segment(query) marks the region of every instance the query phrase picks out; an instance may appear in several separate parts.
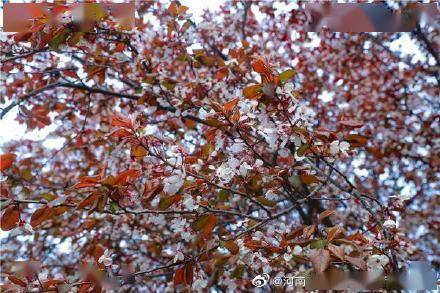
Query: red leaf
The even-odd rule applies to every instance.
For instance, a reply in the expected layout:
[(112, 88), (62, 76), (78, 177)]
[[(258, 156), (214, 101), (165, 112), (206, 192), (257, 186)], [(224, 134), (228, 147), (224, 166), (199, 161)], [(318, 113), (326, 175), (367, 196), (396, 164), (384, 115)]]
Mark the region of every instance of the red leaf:
[(76, 79), (77, 77), (77, 75), (75, 71), (73, 70), (66, 70), (62, 72), (64, 73), (62, 74), (64, 74), (69, 77), (74, 78)]
[(344, 261), (345, 259), (344, 255), (344, 251), (343, 247), (334, 245), (332, 244), (328, 244), (328, 250), (337, 257), (341, 260)]
[(318, 219), (319, 223), (320, 222), (324, 219), (332, 215), (332, 213), (333, 215), (335, 211), (333, 210), (327, 210), (323, 211), (323, 212), (319, 214)]
[(168, 8), (168, 11), (171, 16), (176, 16), (177, 14), (177, 5), (174, 1), (172, 2), (171, 3)]
[(73, 187), (73, 188), (80, 189), (80, 188), (93, 187), (97, 185), (97, 183), (84, 182), (80, 182), (76, 184)]
[(256, 250), (261, 248), (262, 247), (261, 242), (260, 242), (256, 240), (248, 240), (244, 242), (244, 245), (248, 248), (252, 250)]
[(310, 259), (312, 263), (313, 267), (316, 272), (321, 273), (323, 272), (329, 267), (330, 263), (330, 254), (328, 250), (324, 249), (316, 249), (312, 251)]
[(11, 167), (14, 162), (16, 158), (16, 155), (11, 153), (6, 153), (8, 154), (4, 154), (0, 155), (0, 171), (3, 171)]
[(365, 261), (363, 259), (359, 258), (352, 257), (348, 256), (345, 256), (345, 259), (349, 262), (357, 267), (362, 270), (365, 271), (367, 270), (367, 265)]
[(185, 267), (181, 267), (176, 270), (174, 276), (174, 287), (176, 287), (182, 284), (184, 284), (185, 274)]
[(232, 100), (227, 102), (226, 104), (225, 102), (224, 109), (227, 114), (228, 113), (230, 112), (237, 106), (238, 102), (238, 98), (236, 98)]
[(133, 169), (129, 169), (118, 174), (115, 179), (114, 184), (115, 185), (125, 185), (130, 179), (133, 180), (137, 179), (141, 174), (141, 171), (139, 170)]
[(319, 182), (318, 178), (314, 175), (306, 174), (301, 174), (300, 177), (301, 181), (305, 184), (310, 184), (317, 183)]
[(214, 229), (217, 222), (217, 218), (216, 216), (211, 214), (212, 215), (209, 215), (205, 224), (202, 230), (203, 234), (207, 237), (208, 237), (212, 234), (213, 230)]
[(91, 187), (95, 186), (101, 182), (100, 177), (96, 176), (86, 176), (81, 178), (79, 183), (78, 183), (71, 187), (74, 188), (78, 189), (80, 188)]
[(232, 253), (230, 254), (238, 254), (239, 250), (239, 246), (232, 240), (230, 240), (226, 242), (222, 245), (226, 248)]
[(328, 242), (330, 242), (336, 238), (336, 237), (340, 237), (339, 238), (344, 235), (345, 235), (345, 230), (339, 227), (339, 226), (335, 226), (329, 229), (331, 230), (328, 231), (327, 238)]
[(368, 141), (368, 139), (367, 137), (355, 134), (349, 134), (344, 137), (345, 142), (346, 141), (349, 142), (351, 147), (361, 147), (366, 145)]
[(261, 74), (265, 74), (267, 72), (267, 68), (264, 62), (260, 59), (257, 60), (252, 63), (252, 65), (253, 69), (257, 72)]
[(14, 41), (18, 43), (19, 42), (24, 42), (28, 40), (32, 35), (32, 33), (30, 32), (21, 32), (14, 34)]
[(20, 213), (17, 207), (14, 205), (15, 206), (10, 206), (6, 209), (1, 218), (1, 228), (3, 231), (7, 231), (11, 230), (17, 226), (19, 222), (20, 218)]
[(353, 128), (359, 128), (363, 126), (363, 123), (359, 121), (353, 120), (342, 120), (344, 121), (340, 121), (339, 123), (345, 126), (346, 126)]
[(93, 252), (93, 256), (96, 262), (98, 263), (100, 257), (104, 254), (105, 250), (101, 245), (96, 245), (94, 250)]
[(45, 207), (37, 209), (33, 214), (32, 214), (30, 223), (32, 227), (36, 227), (37, 226), (50, 217), (51, 213), (51, 211), (49, 208)]
[(193, 280), (193, 265), (190, 263), (185, 266), (185, 278), (184, 280), (185, 284), (190, 285), (191, 287)]
[(180, 285), (187, 285), (191, 286), (193, 281), (193, 269), (194, 271), (193, 265), (190, 263), (184, 266), (179, 268), (175, 271), (174, 278), (174, 287), (176, 287)]
[(96, 192), (94, 193), (93, 193), (85, 199), (78, 204), (76, 208), (77, 209), (82, 209), (90, 205), (91, 205), (96, 201), (103, 195), (101, 194)]
[(26, 287), (27, 286), (27, 282), (15, 276), (11, 275), (9, 275), (8, 278), (11, 282), (22, 287)]
[(113, 116), (112, 119), (111, 125), (114, 126), (118, 126), (127, 128), (131, 128), (132, 126), (132, 125), (131, 121), (127, 118), (125, 118), (117, 116)]

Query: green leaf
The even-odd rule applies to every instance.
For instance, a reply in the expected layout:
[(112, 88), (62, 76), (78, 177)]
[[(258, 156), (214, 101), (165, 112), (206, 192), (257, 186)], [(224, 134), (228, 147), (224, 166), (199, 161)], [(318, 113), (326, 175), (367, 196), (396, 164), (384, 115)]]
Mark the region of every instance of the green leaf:
[(318, 249), (323, 249), (326, 245), (327, 241), (322, 239), (318, 240), (316, 240), (311, 243), (310, 246), (311, 248)]
[(29, 181), (33, 178), (32, 171), (31, 169), (25, 169), (21, 171), (21, 177), (27, 181)]
[(228, 201), (230, 196), (230, 194), (225, 190), (221, 190), (219, 193), (219, 199), (222, 201)]
[(263, 205), (265, 206), (272, 207), (276, 206), (276, 202), (268, 199), (263, 196), (258, 196), (260, 197), (257, 197), (258, 202), (259, 202)]
[(56, 35), (50, 42), (49, 40), (49, 45), (52, 50), (57, 51), (59, 47), (67, 38), (68, 34), (71, 31), (67, 29), (68, 30), (65, 30)]
[(162, 197), (160, 201), (158, 206), (160, 210), (165, 210), (169, 208), (173, 203), (173, 198), (171, 197)]
[(289, 69), (285, 71), (280, 74), (279, 77), (280, 81), (284, 83), (286, 81), (295, 76), (295, 71), (293, 69)]
[(204, 215), (200, 217), (193, 223), (193, 229), (196, 231), (200, 231), (206, 223), (208, 220), (208, 216), (210, 215)]
[(297, 153), (297, 155), (301, 157), (304, 156), (304, 155), (309, 148), (309, 145), (305, 144), (303, 145), (302, 145), (298, 148)]

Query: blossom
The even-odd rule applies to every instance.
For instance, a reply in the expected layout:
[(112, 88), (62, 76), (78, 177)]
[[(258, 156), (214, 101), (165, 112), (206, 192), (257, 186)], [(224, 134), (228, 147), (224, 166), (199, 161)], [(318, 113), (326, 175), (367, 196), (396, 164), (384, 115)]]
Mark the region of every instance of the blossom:
[(227, 165), (226, 164), (222, 164), (217, 170), (216, 175), (217, 173), (217, 175), (223, 183), (227, 183), (231, 181), (235, 174), (234, 170)]
[(182, 218), (183, 219), (175, 218), (171, 221), (170, 229), (171, 228), (175, 233), (179, 233), (185, 230), (184, 229), (186, 223), (186, 219)]
[(207, 285), (207, 281), (202, 279), (196, 279), (193, 284), (192, 287), (192, 289), (198, 292), (202, 292), (203, 290)]
[(100, 256), (99, 260), (98, 258), (98, 263), (100, 263), (107, 267), (112, 265), (112, 260), (111, 255), (108, 249), (107, 248), (104, 252), (104, 254)]
[(389, 260), (387, 256), (383, 255), (373, 255), (369, 257), (367, 261), (367, 265), (370, 270), (380, 270), (389, 263)]
[(283, 257), (286, 262), (289, 262), (293, 257), (292, 253), (290, 252), (292, 252), (290, 246), (289, 248), (288, 246), (287, 251), (288, 252), (284, 253)]
[(189, 231), (184, 231), (180, 233), (181, 236), (184, 240), (189, 242), (194, 239), (195, 235)]
[(246, 177), (246, 176), (248, 172), (248, 171), (253, 169), (252, 166), (251, 166), (246, 162), (244, 162), (244, 163), (240, 165), (239, 169), (240, 173), (241, 176)]
[(184, 256), (182, 252), (180, 251), (181, 245), (181, 243), (179, 243), (177, 247), (175, 256), (173, 260), (173, 263), (180, 262), (178, 261), (183, 261), (185, 257)]
[(295, 255), (299, 255), (301, 254), (303, 250), (301, 246), (297, 245), (296, 244), (293, 250), (293, 252)]
[(23, 226), (24, 230), (25, 230), (30, 233), (33, 233), (34, 231), (32, 226), (28, 223), (27, 223)]
[(163, 189), (166, 194), (172, 195), (176, 194), (182, 186), (184, 182), (184, 175), (182, 171), (178, 170), (177, 170), (174, 175), (171, 176), (164, 179), (164, 185)]
[(347, 155), (346, 151), (349, 149), (350, 145), (348, 142), (344, 141), (341, 142), (337, 140), (334, 140), (330, 145), (330, 146), (329, 150), (332, 155), (335, 155), (339, 153), (340, 152), (344, 154), (345, 155)]
[(198, 207), (198, 205), (196, 205), (194, 199), (193, 200), (192, 196), (188, 196), (183, 202), (183, 206), (184, 205), (186, 209), (191, 211)]
[(265, 195), (265, 197), (269, 200), (276, 200), (278, 199), (278, 195), (272, 190), (268, 190)]
[(166, 223), (165, 217), (162, 213), (161, 215), (152, 215), (150, 218), (151, 222), (155, 224), (156, 225), (165, 225)]
[(395, 221), (394, 221), (390, 219), (389, 219), (387, 220), (383, 223), (384, 228), (385, 227), (388, 228), (392, 228), (396, 227), (396, 225)]

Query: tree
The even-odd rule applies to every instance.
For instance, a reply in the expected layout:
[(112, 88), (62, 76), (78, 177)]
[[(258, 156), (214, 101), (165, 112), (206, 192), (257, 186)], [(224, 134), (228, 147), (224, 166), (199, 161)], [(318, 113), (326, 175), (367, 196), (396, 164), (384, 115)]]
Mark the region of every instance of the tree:
[[(322, 272), (332, 267), (362, 270), (379, 268), (389, 272), (403, 268), (408, 260), (427, 259), (438, 265), (439, 255), (435, 234), (439, 229), (436, 190), (439, 172), (439, 91), (437, 31), (427, 26), (418, 26), (416, 32), (401, 34), (306, 32), (306, 15), (301, 5), (279, 2), (225, 2), (217, 14), (207, 11), (196, 25), (187, 7), (178, 3), (136, 2), (136, 29), (126, 28), (98, 6), (91, 26), (82, 31), (70, 18), (71, 6), (56, 6), (58, 23), (38, 18), (28, 31), (2, 37), (3, 88), (1, 117), (12, 115), (30, 131), (51, 129), (49, 135), (41, 141), (23, 140), (4, 142), (1, 158), (1, 229), (7, 232), (2, 240), (2, 269), (8, 279), (4, 288), (99, 290), (109, 288), (149, 290), (182, 289), (250, 290), (252, 279), (259, 274), (277, 275), (296, 271), (303, 275), (311, 270)], [(391, 45), (403, 39), (419, 48), (419, 54), (406, 55)], [(46, 140), (55, 139), (64, 143), (60, 149), (52, 149)]]

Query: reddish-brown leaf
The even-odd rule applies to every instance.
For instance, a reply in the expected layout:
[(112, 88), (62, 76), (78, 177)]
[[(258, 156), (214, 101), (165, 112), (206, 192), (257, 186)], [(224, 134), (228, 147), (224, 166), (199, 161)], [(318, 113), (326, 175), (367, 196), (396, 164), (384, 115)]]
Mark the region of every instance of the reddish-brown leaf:
[(100, 193), (95, 192), (90, 195), (85, 199), (78, 204), (76, 208), (79, 209), (84, 209), (86, 207), (91, 205), (98, 200), (101, 195)]
[(72, 188), (81, 189), (79, 188), (93, 187), (97, 185), (97, 183), (87, 182), (79, 182), (73, 186), (72, 187)]
[(319, 214), (318, 219), (319, 223), (320, 222), (324, 219), (334, 214), (336, 212), (333, 210), (327, 210), (323, 211), (323, 212)]
[(244, 243), (244, 245), (248, 248), (252, 250), (256, 250), (261, 248), (262, 247), (261, 242), (260, 242), (256, 240), (246, 240)]
[(187, 285), (191, 286), (193, 281), (193, 272), (194, 268), (192, 264), (190, 263), (184, 266), (179, 268), (175, 271), (174, 278), (174, 287), (178, 287), (180, 285)]
[(328, 250), (324, 249), (316, 249), (312, 251), (310, 259), (312, 263), (313, 267), (316, 272), (321, 273), (323, 272), (329, 267), (330, 263), (330, 254)]
[(257, 72), (261, 74), (265, 74), (267, 72), (267, 68), (264, 62), (260, 59), (257, 60), (252, 63), (252, 65), (253, 69)]
[(366, 145), (368, 141), (368, 138), (364, 136), (355, 134), (349, 134), (344, 137), (345, 142), (346, 141), (349, 142), (351, 147), (361, 147)]
[(315, 232), (316, 230), (316, 225), (312, 225), (304, 227), (303, 232), (303, 237), (306, 239), (310, 238)]
[(191, 286), (193, 281), (193, 277), (194, 271), (193, 265), (190, 263), (189, 263), (185, 265), (184, 283), (187, 285)]
[(135, 180), (136, 179), (141, 175), (141, 171), (139, 170), (133, 169), (129, 169), (127, 170), (122, 172), (117, 175), (114, 181), (114, 185), (124, 185), (131, 180)]
[(226, 104), (225, 102), (224, 109), (227, 114), (228, 113), (229, 113), (237, 106), (238, 102), (238, 98), (236, 98), (232, 100), (227, 102)]
[(19, 222), (20, 218), (20, 213), (17, 207), (18, 206), (13, 205), (6, 208), (1, 218), (1, 228), (3, 231), (7, 231), (11, 230), (17, 226)]
[(348, 256), (345, 256), (345, 259), (352, 264), (359, 268), (360, 270), (365, 271), (367, 270), (367, 265), (365, 261), (361, 258), (352, 257)]
[(185, 276), (185, 267), (181, 267), (176, 270), (174, 274), (174, 287), (178, 287), (179, 285), (184, 284)]
[(117, 126), (121, 127), (130, 128), (132, 127), (132, 123), (131, 123), (130, 119), (121, 117), (119, 116), (113, 116), (112, 119), (111, 125), (113, 126)]
[(14, 162), (16, 158), (16, 155), (11, 153), (6, 153), (8, 154), (4, 154), (0, 155), (0, 171), (3, 171), (11, 167)]
[(327, 238), (328, 242), (330, 242), (336, 238), (340, 237), (344, 235), (345, 235), (345, 230), (341, 228), (339, 226), (335, 226), (331, 228), (328, 231)]
[(32, 227), (36, 227), (37, 226), (50, 217), (51, 212), (49, 208), (47, 207), (43, 207), (34, 211), (34, 212), (31, 217), (30, 223)]
[(26, 287), (27, 286), (27, 282), (24, 280), (22, 280), (22, 279), (12, 275), (8, 275), (8, 279), (13, 283), (22, 287)]
[(258, 85), (252, 85), (248, 86), (243, 89), (243, 94), (245, 98), (250, 99), (258, 99), (260, 98), (262, 94), (262, 90), (263, 86), (260, 84), (256, 84)]
[(228, 240), (230, 241), (226, 241), (223, 246), (228, 249), (231, 253), (232, 254), (237, 254), (239, 251), (239, 246), (232, 240)]
[(173, 1), (173, 3), (172, 1), (168, 8), (168, 11), (171, 16), (176, 16), (177, 14), (178, 8), (176, 2)]
[(314, 175), (308, 174), (301, 174), (300, 177), (301, 181), (305, 184), (310, 184), (317, 183), (319, 182), (318, 178)]
[(353, 128), (358, 128), (363, 126), (363, 123), (359, 121), (353, 120), (343, 120), (339, 122), (341, 124), (345, 126), (346, 126)]
[(216, 79), (222, 80), (220, 79), (222, 79), (228, 75), (228, 68), (224, 67), (223, 67), (219, 69), (216, 74)]
[(96, 245), (94, 250), (93, 251), (93, 256), (96, 262), (98, 263), (100, 257), (104, 254), (105, 250), (104, 247), (98, 244), (99, 245)]
[(211, 236), (217, 222), (217, 218), (215, 215), (211, 214), (212, 215), (209, 215), (205, 224), (202, 230), (203, 233), (205, 237), (207, 237)]
[(47, 289), (51, 287), (55, 287), (56, 289), (56, 285), (64, 284), (66, 282), (62, 280), (50, 279), (42, 283), (43, 288), (46, 289)]
[(330, 252), (338, 258), (343, 261), (344, 261), (344, 250), (341, 246), (337, 246), (333, 244), (329, 243), (327, 247)]
[(15, 42), (24, 42), (28, 40), (32, 35), (32, 33), (30, 32), (21, 32), (14, 34), (14, 36), (13, 37)]

